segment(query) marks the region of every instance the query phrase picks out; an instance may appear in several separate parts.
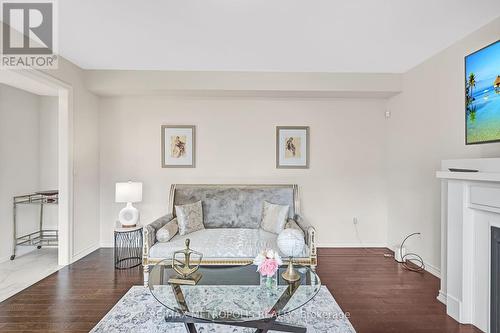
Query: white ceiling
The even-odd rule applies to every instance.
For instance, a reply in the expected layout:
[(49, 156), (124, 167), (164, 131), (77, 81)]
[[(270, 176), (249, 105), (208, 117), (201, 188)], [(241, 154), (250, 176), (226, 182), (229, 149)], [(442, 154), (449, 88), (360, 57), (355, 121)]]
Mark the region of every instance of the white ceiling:
[(500, 16), (500, 0), (191, 0), (59, 0), (59, 45), (61, 55), (86, 69), (131, 69), (249, 71), (326, 72), (404, 72), (485, 24)]

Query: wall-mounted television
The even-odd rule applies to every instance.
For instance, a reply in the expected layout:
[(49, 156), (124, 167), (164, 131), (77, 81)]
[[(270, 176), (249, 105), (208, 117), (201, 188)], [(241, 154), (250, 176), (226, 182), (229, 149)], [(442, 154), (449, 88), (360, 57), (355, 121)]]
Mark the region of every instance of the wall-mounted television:
[(466, 144), (474, 144), (494, 142), (500, 142), (500, 40), (499, 40), (465, 57), (465, 102)]

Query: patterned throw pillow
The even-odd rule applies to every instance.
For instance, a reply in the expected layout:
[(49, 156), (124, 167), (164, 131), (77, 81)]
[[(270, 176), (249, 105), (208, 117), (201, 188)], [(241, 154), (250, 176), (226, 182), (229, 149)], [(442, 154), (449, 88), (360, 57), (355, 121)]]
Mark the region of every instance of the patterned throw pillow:
[(175, 206), (176, 213), (179, 230), (179, 234), (182, 236), (196, 231), (204, 229), (202, 207), (201, 201), (195, 202), (196, 203)]
[(283, 230), (287, 221), (289, 206), (287, 205), (280, 205), (274, 204), (264, 201), (263, 211), (262, 216), (261, 224), (261, 228), (266, 231), (278, 234)]
[(160, 242), (167, 242), (174, 237), (175, 233), (176, 235), (179, 229), (178, 226), (177, 220), (176, 218), (167, 223), (161, 228), (157, 231), (156, 236), (157, 241)]

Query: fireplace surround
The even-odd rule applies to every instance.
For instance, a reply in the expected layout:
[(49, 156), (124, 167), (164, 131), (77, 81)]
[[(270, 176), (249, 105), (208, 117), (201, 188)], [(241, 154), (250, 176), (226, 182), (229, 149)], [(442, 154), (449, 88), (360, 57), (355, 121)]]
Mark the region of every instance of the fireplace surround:
[[(492, 265), (492, 260), (500, 249), (497, 239), (500, 242), (500, 232), (496, 232), (500, 225), (500, 159), (496, 158), (486, 159), (449, 160), (442, 161), (442, 169), (435, 174), (441, 181), (441, 286), (438, 299), (446, 305), (447, 314), (461, 323), (474, 325), (485, 332), (492, 333), (500, 332), (496, 328), (499, 324), (497, 320), (499, 294), (497, 290), (500, 286), (497, 282), (499, 277), (496, 273), (499, 269), (498, 259)], [(478, 173), (471, 173), (449, 172), (448, 168), (478, 169)]]
[(500, 312), (500, 228), (491, 226), (491, 258), (490, 289), (490, 332), (495, 333), (500, 332), (500, 320), (499, 316)]

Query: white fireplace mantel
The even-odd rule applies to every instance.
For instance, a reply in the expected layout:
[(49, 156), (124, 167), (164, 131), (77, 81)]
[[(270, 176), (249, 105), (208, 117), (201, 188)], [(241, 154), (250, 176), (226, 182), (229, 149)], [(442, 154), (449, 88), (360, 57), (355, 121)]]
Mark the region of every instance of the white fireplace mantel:
[(444, 179), (449, 179), (475, 181), (477, 181), (500, 182), (500, 172), (496, 173), (490, 172), (459, 172), (441, 171), (437, 171), (436, 174), (437, 178)]
[[(448, 314), (459, 322), (466, 324), (472, 324), (484, 331), (489, 333), (490, 293), (490, 280), (491, 226), (500, 227), (500, 158), (485, 159), (449, 160), (442, 161), (442, 169), (436, 172), (436, 177), (442, 180), (441, 211), (441, 288), (438, 296), (439, 300), (446, 304)], [(449, 172), (449, 168), (476, 169), (480, 172)]]

